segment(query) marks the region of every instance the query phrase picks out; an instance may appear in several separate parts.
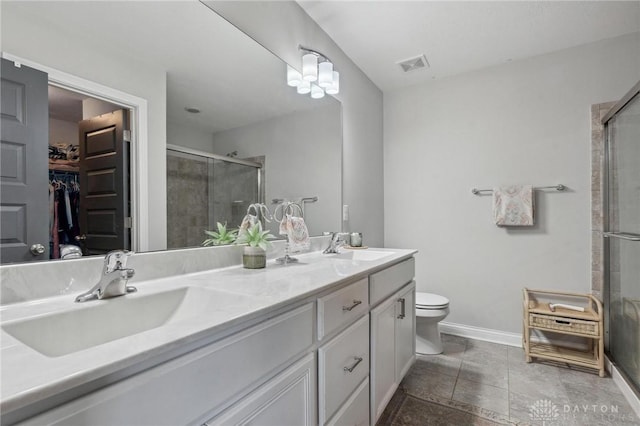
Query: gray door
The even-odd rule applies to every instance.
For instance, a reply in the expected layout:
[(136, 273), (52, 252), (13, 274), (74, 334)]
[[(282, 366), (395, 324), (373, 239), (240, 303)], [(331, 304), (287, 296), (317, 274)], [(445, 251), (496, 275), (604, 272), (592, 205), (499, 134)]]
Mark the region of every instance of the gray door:
[(80, 229), (83, 234), (85, 255), (103, 254), (111, 250), (130, 248), (130, 230), (127, 223), (129, 215), (129, 155), (124, 133), (128, 125), (128, 110), (118, 110), (79, 122), (80, 142)]
[[(0, 259), (2, 263), (41, 260), (49, 258), (48, 157), (48, 77), (46, 73), (24, 66), (16, 67), (12, 61), (2, 59), (1, 74), (0, 143), (1, 147), (0, 188)], [(30, 249), (34, 244), (40, 244), (44, 250), (39, 254), (33, 254)]]

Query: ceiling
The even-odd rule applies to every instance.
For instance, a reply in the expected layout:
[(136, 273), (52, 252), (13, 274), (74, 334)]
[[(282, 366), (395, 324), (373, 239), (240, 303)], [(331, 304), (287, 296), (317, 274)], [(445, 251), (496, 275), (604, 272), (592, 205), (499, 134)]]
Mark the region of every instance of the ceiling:
[[(640, 1), (498, 1), (494, 2), (476, 1), (308, 1), (298, 0), (300, 5), (381, 90), (387, 91), (564, 49), (630, 33), (640, 31)], [(422, 54), (426, 56), (429, 67), (404, 73), (397, 62)]]

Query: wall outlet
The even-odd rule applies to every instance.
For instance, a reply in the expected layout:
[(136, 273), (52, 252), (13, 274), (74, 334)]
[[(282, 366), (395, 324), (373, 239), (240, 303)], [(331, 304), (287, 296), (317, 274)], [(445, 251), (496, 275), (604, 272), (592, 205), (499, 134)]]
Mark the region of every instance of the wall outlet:
[(342, 218), (343, 221), (348, 221), (349, 219), (349, 206), (347, 205), (343, 205)]

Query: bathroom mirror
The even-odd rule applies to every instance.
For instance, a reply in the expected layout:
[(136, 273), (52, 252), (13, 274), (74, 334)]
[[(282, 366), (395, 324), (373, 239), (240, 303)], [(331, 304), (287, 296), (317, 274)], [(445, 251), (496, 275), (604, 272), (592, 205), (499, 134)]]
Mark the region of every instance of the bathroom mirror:
[[(125, 92), (131, 89), (130, 84), (103, 77), (96, 67), (105, 67), (105, 58), (126, 58), (126, 62), (107, 65), (130, 69), (132, 74), (149, 68), (148, 83), (150, 87), (163, 79), (165, 91), (157, 90), (149, 98), (149, 128), (166, 128), (166, 144), (237, 158), (253, 158), (263, 162), (262, 182), (264, 202), (273, 209), (272, 199), (300, 200), (304, 198), (318, 199), (305, 204), (305, 215), (311, 235), (320, 235), (323, 231), (340, 229), (342, 142), (341, 105), (330, 95), (316, 101), (286, 85), (286, 64), (206, 6), (196, 1), (156, 2), (48, 2), (2, 2), (3, 53), (8, 53)], [(172, 228), (194, 236), (190, 241), (175, 241), (170, 248), (198, 245), (206, 237), (203, 231), (216, 225), (191, 217), (182, 217), (168, 223), (169, 230), (149, 228), (149, 234), (170, 233)], [(166, 150), (159, 151), (158, 145), (165, 146), (165, 140), (150, 138), (149, 170), (165, 169), (170, 173), (170, 160)], [(219, 191), (228, 188), (230, 193), (238, 184), (231, 173), (216, 184)], [(76, 65), (81, 54), (87, 59), (83, 66), (66, 70), (62, 58), (73, 58)], [(77, 41), (72, 45), (54, 42), (70, 38)], [(192, 198), (189, 202), (200, 203), (207, 194)], [(168, 194), (168, 202), (184, 202)], [(80, 53), (72, 49), (80, 45), (85, 49)], [(149, 190), (154, 192), (154, 182), (149, 182)], [(42, 42), (27, 41), (37, 36)], [(167, 191), (176, 190), (167, 182)], [(187, 112), (195, 107), (200, 113)], [(193, 166), (182, 166), (193, 172)]]

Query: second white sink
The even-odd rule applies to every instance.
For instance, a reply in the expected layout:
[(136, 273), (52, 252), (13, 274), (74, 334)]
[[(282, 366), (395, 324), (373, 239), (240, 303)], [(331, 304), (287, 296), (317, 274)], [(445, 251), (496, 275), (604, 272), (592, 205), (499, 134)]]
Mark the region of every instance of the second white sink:
[(2, 326), (3, 330), (31, 348), (48, 357), (58, 357), (162, 326), (182, 321), (206, 313), (206, 309), (213, 309), (217, 306), (240, 303), (252, 297), (196, 287), (183, 287), (178, 289), (145, 295), (138, 293), (106, 300), (85, 302), (86, 306), (76, 307), (65, 311), (7, 323)]
[(352, 249), (350, 250), (346, 250), (336, 256), (337, 258), (358, 261), (374, 261), (393, 254), (393, 252), (374, 250), (368, 249), (356, 250)]

